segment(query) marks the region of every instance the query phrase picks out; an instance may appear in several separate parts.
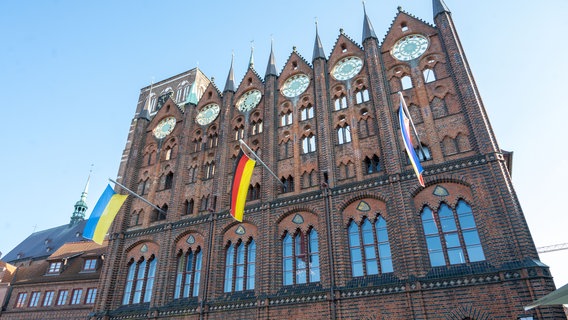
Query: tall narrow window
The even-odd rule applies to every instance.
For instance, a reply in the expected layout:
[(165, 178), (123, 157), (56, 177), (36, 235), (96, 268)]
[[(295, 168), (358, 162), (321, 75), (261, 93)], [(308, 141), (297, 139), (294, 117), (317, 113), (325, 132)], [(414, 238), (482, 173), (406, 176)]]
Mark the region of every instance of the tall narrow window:
[(299, 229), (293, 238), (288, 232), (282, 240), (282, 252), (283, 284), (288, 285), (320, 282), (320, 271), (318, 241), (318, 234), (313, 228), (306, 233), (302, 233)]
[(71, 301), (70, 304), (73, 305), (79, 304), (81, 303), (81, 299), (83, 290), (81, 289), (74, 289), (72, 293)]
[(343, 144), (351, 142), (351, 135), (350, 126), (346, 124), (346, 125), (337, 129), (338, 140), (338, 144)]
[(129, 267), (126, 280), (126, 284), (122, 302), (123, 305), (132, 304), (137, 304), (143, 302), (149, 302), (151, 298), (156, 271), (157, 259), (152, 255), (147, 261), (143, 258), (137, 263), (132, 261)]
[(256, 265), (256, 246), (255, 241), (251, 239), (251, 241), (246, 244), (240, 241), (234, 246), (230, 244), (226, 251), (225, 270), (224, 292), (235, 292), (247, 290), (253, 290), (255, 285)]
[(29, 306), (30, 307), (37, 307), (39, 303), (40, 297), (41, 292), (32, 292), (30, 299)]
[(291, 125), (292, 123), (292, 112), (288, 111), (288, 112), (281, 114), (280, 119), (280, 125), (283, 126)]
[(302, 138), (302, 153), (305, 154), (309, 153), (317, 151), (316, 150), (316, 143), (315, 136), (312, 134), (311, 134), (306, 137)]
[(334, 110), (336, 111), (347, 108), (347, 100), (345, 96), (341, 96), (334, 99)]
[(242, 125), (240, 126), (235, 128), (235, 140), (243, 139), (244, 137), (244, 126)]
[(51, 306), (53, 301), (54, 293), (54, 291), (46, 291), (44, 297), (42, 306)]
[(409, 89), (413, 87), (412, 82), (412, 80), (410, 76), (406, 75), (400, 79), (402, 88), (404, 90)]
[(364, 164), (364, 173), (366, 174), (370, 174), (378, 172), (381, 170), (381, 166), (379, 157), (377, 155), (373, 155), (371, 158), (367, 157), (366, 156), (363, 162)]
[(263, 132), (263, 129), (262, 120), (256, 120), (258, 121), (253, 121), (251, 124), (251, 134), (254, 135), (259, 134)]
[(294, 191), (294, 180), (292, 176), (290, 175), (287, 177), (283, 177), (281, 178), (282, 186), (282, 191), (283, 193), (292, 192)]
[(58, 306), (65, 305), (67, 301), (68, 294), (68, 290), (60, 290), (58, 294), (57, 303)]
[(368, 89), (364, 88), (363, 89), (356, 92), (355, 95), (356, 99), (356, 103), (358, 104), (369, 101), (369, 93)]
[(173, 184), (173, 174), (174, 173), (170, 172), (165, 176), (164, 187), (164, 189), (171, 189)]
[(25, 304), (27, 297), (27, 293), (19, 293), (17, 297), (16, 303), (15, 307), (18, 308), (22, 308), (26, 305)]
[(420, 147), (418, 147), (414, 148), (415, 151), (420, 161), (424, 161), (431, 160), (432, 158), (429, 148), (426, 145), (422, 144), (420, 149)]
[(202, 263), (202, 250), (198, 247), (195, 251), (189, 250), (186, 255), (180, 255), (178, 258), (178, 269), (174, 297), (176, 299), (181, 298), (194, 297), (198, 296), (199, 292), (200, 279)]
[(88, 288), (87, 291), (85, 300), (85, 304), (94, 304), (95, 302), (96, 297), (97, 293), (97, 288)]
[(424, 233), (432, 267), (447, 265), (453, 265), (486, 260), (485, 258), (471, 208), (464, 200), (460, 200), (454, 211), (447, 204), (442, 203), (437, 212), (432, 211), (429, 207), (424, 207), (421, 214)]
[(392, 260), (386, 222), (382, 216), (379, 216), (373, 225), (368, 218), (364, 218), (360, 226), (353, 221), (349, 224), (348, 233), (351, 261), (352, 276), (355, 277), (380, 274), (393, 272)]
[(309, 105), (301, 109), (300, 114), (301, 121), (307, 120), (313, 118), (314, 116), (314, 109), (312, 105), (310, 103)]
[(424, 80), (425, 83), (436, 81), (436, 76), (434, 70), (430, 68), (425, 68), (423, 72)]
[(164, 156), (165, 160), (170, 160), (171, 158), (172, 152), (172, 148), (170, 147), (168, 147), (166, 148), (165, 157)]

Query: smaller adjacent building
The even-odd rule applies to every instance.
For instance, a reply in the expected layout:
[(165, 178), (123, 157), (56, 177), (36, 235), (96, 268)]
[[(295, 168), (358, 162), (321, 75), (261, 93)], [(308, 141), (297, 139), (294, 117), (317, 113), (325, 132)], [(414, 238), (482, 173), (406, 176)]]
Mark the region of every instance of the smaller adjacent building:
[(0, 314), (0, 318), (5, 319), (74, 319), (87, 318), (92, 311), (97, 294), (97, 289), (99, 282), (100, 272), (107, 246), (106, 242), (100, 245), (90, 241), (78, 241), (64, 244), (45, 260), (37, 261), (32, 261), (17, 267), (16, 271), (11, 280), (11, 290), (4, 303), (3, 310)]

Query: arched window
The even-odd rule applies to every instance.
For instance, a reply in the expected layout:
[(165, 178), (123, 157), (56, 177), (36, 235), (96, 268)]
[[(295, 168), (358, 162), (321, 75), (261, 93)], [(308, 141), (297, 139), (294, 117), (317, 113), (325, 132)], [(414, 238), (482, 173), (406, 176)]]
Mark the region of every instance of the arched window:
[(360, 226), (353, 221), (349, 224), (348, 231), (349, 242), (352, 272), (352, 276), (355, 277), (380, 274), (393, 272), (392, 260), (386, 222), (380, 215), (374, 224), (370, 222), (367, 218), (364, 218)]
[(467, 263), (486, 260), (484, 254), (471, 208), (464, 200), (460, 200), (454, 211), (447, 204), (442, 203), (437, 212), (432, 211), (429, 207), (423, 207), (421, 214), (422, 222), (431, 264), (432, 267)]
[(342, 127), (337, 128), (338, 144), (343, 144), (351, 142), (351, 133), (350, 126), (347, 124), (346, 124)]
[(413, 87), (412, 82), (412, 80), (410, 76), (406, 75), (400, 79), (401, 83), (402, 90), (404, 90), (409, 89)]
[(235, 128), (234, 130), (234, 134), (235, 140), (243, 139), (244, 137), (244, 125), (241, 124), (241, 125)]
[(289, 158), (293, 156), (293, 153), (292, 140), (286, 140), (288, 141), (282, 142), (280, 144), (280, 159), (285, 159)]
[(281, 119), (280, 124), (281, 126), (285, 126), (293, 124), (292, 123), (292, 112), (289, 111), (286, 113), (281, 114), (280, 119)]
[(247, 195), (247, 200), (256, 200), (260, 199), (260, 185), (261, 184), (257, 183), (254, 185), (249, 185), (249, 189)]
[(436, 76), (434, 70), (430, 68), (426, 68), (423, 70), (424, 82), (427, 83), (435, 81), (436, 81)]
[(194, 204), (195, 204), (193, 199), (188, 200), (190, 201), (186, 200), (185, 199), (184, 205), (184, 209), (182, 214), (189, 215), (190, 215), (193, 213), (194, 209)]
[(319, 250), (318, 239), (318, 235), (316, 229), (310, 229), (306, 234), (302, 233), (299, 229), (294, 238), (287, 232), (282, 242), (283, 254), (282, 253), (283, 279), (283, 284), (288, 285), (309, 283), (320, 282), (320, 276)]
[(172, 152), (172, 148), (168, 146), (166, 149), (165, 153), (164, 160), (170, 160), (171, 158)]
[(256, 120), (258, 121), (253, 121), (251, 124), (251, 134), (254, 135), (259, 134), (263, 132), (262, 120)]
[(199, 293), (200, 278), (202, 265), (202, 252), (199, 246), (195, 251), (190, 250), (184, 255), (179, 255), (177, 259), (177, 270), (175, 287), (174, 298), (175, 299), (191, 297), (197, 297)]
[(370, 174), (378, 172), (381, 170), (381, 166), (379, 157), (375, 154), (370, 158), (366, 156), (363, 162), (364, 166), (364, 173), (366, 174)]
[(230, 242), (226, 251), (225, 270), (224, 292), (235, 292), (247, 290), (253, 290), (255, 285), (256, 263), (256, 246), (255, 242), (252, 238), (247, 244), (240, 241), (234, 246)]
[[(424, 161), (431, 160), (432, 158), (429, 148), (425, 144), (421, 144), (422, 148), (419, 147), (415, 147), (414, 150), (420, 161)], [(408, 162), (409, 163), (410, 163), (410, 159), (407, 158)]]
[(314, 116), (314, 109), (312, 105), (310, 104), (308, 104), (308, 105), (300, 110), (300, 117), (301, 121), (307, 120), (313, 118)]
[(356, 100), (356, 104), (358, 104), (369, 101), (369, 93), (368, 89), (364, 88), (355, 93)]
[(122, 301), (122, 305), (135, 304), (145, 302), (149, 302), (151, 299), (156, 272), (157, 260), (153, 254), (147, 261), (143, 257), (137, 262), (131, 261), (128, 270), (125, 289)]
[(336, 111), (341, 110), (347, 108), (347, 101), (345, 96), (341, 96), (334, 99), (334, 110)]
[(215, 133), (208, 136), (208, 146), (210, 149), (218, 146), (218, 135), (219, 134)]
[(172, 172), (169, 172), (165, 177), (164, 185), (164, 189), (171, 189), (173, 184), (173, 178), (174, 176)]
[(193, 139), (193, 151), (196, 152), (200, 151), (202, 147), (202, 138), (200, 137), (196, 137), (198, 138)]
[(312, 134), (302, 138), (302, 153), (305, 154), (309, 153), (317, 151), (316, 150), (316, 143), (315, 136)]
[(283, 177), (281, 178), (282, 186), (282, 193), (293, 192), (294, 190), (294, 178), (290, 175), (287, 177)]

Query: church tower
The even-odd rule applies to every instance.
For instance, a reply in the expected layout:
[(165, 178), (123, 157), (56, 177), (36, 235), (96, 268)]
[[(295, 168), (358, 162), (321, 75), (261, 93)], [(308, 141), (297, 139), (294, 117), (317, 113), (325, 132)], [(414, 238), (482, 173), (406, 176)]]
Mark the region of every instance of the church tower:
[(74, 207), (74, 211), (71, 216), (70, 225), (75, 225), (79, 223), (80, 222), (85, 220), (85, 214), (88, 208), (86, 201), (88, 193), (89, 182), (90, 180), (90, 174), (89, 176), (84, 189), (81, 195), (80, 200), (75, 203)]
[[(548, 267), (541, 263), (513, 187), (506, 160), (493, 131), (449, 11), (443, 0), (432, 0), (433, 23), (426, 22), (399, 8), (382, 41), (377, 36), (368, 13), (363, 7), (361, 44), (341, 29), (332, 48), (323, 48), (317, 24), (311, 61), (294, 48), (278, 73), (272, 45), (264, 79), (255, 69), (252, 49), (247, 71), (237, 83), (232, 60), (223, 90), (196, 68), (142, 88), (118, 174), (118, 181), (159, 207), (158, 211), (139, 199), (130, 196), (113, 224), (93, 319), (157, 318), (224, 319), (228, 318), (289, 319), (480, 319), (561, 318), (563, 308), (543, 307), (525, 312), (522, 307), (555, 289)], [(243, 222), (236, 221), (229, 215), (231, 187), (235, 163), (243, 140), (268, 166), (257, 164), (251, 177)], [(422, 187), (405, 150), (399, 117), (403, 97), (416, 130), (413, 147), (424, 170)]]

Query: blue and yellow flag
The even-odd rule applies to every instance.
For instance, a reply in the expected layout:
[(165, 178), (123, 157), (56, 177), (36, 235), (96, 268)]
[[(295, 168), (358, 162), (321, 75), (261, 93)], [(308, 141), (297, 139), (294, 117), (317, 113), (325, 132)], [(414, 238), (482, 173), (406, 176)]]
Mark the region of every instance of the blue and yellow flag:
[(128, 196), (115, 193), (109, 184), (105, 190), (97, 202), (87, 222), (83, 232), (83, 237), (94, 241), (95, 243), (102, 244), (105, 237), (117, 213)]
[(415, 173), (421, 186), (424, 187), (425, 185), (423, 177), (423, 169), (421, 165), (420, 161), (414, 150), (409, 128), (410, 124), (410, 119), (406, 115), (403, 104), (404, 102), (401, 94), (401, 98), (399, 112), (399, 123), (404, 144), (407, 153)]

